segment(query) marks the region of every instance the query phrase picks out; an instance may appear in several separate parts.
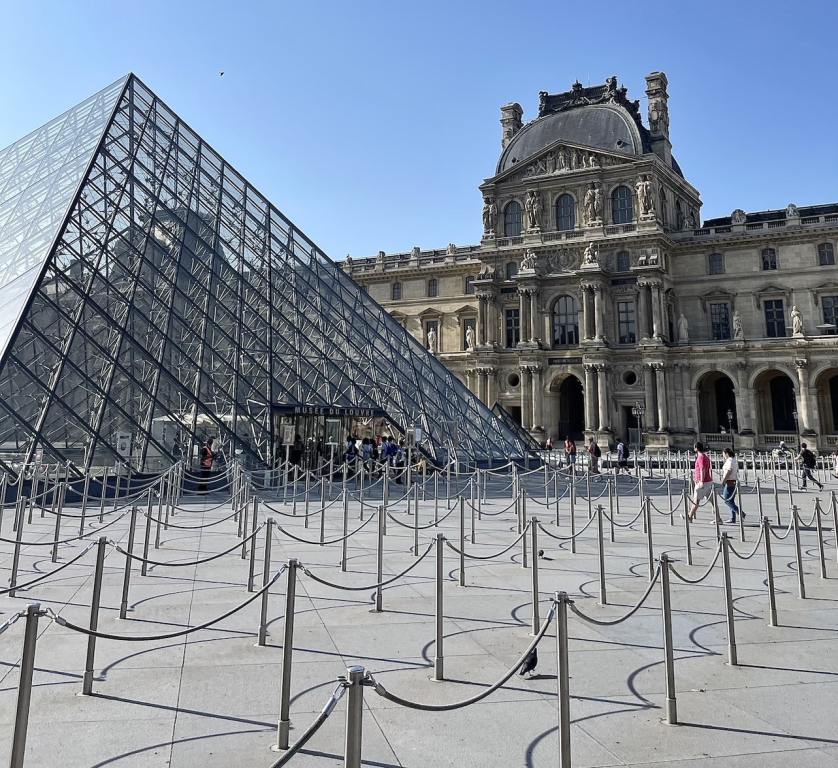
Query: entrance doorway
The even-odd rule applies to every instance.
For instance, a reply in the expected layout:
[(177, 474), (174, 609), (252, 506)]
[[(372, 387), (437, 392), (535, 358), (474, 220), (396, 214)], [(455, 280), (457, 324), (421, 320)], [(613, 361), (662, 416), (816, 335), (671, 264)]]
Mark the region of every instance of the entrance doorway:
[(562, 381), (559, 387), (559, 412), (558, 427), (559, 437), (563, 439), (568, 436), (575, 440), (581, 440), (584, 436), (584, 394), (582, 385), (578, 378), (572, 375), (568, 375)]

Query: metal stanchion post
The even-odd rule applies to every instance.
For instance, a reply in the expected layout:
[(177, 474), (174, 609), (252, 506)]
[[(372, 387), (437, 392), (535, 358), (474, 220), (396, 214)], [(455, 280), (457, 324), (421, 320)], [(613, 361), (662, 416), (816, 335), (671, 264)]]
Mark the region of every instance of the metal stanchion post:
[(610, 535), (611, 544), (615, 542), (614, 508), (614, 498), (617, 490), (616, 485), (616, 477), (609, 479), (609, 513)]
[[(522, 531), (526, 531), (529, 522), (527, 518), (526, 507), (526, 503), (527, 495), (526, 490), (522, 488), (521, 492), (522, 512), (521, 516), (522, 520)], [(526, 535), (522, 539), (522, 568), (526, 569), (528, 566), (528, 553), (527, 555), (528, 548), (526, 539)]]
[(722, 558), (724, 585), (726, 605), (726, 621), (728, 637), (728, 649), (729, 665), (734, 666), (738, 665), (735, 634), (734, 615), (734, 609), (732, 591), (731, 572), (729, 558), (729, 534), (726, 532), (722, 532), (720, 539), (722, 550)]
[(572, 464), (570, 480), (571, 483), (570, 488), (570, 539), (571, 553), (576, 554), (576, 539), (575, 532), (576, 528), (575, 517), (575, 494), (574, 469), (575, 465)]
[(666, 723), (673, 725), (678, 723), (674, 667), (673, 637), (671, 615), (669, 556), (664, 552), (660, 557), (661, 579), (661, 600), (664, 643), (666, 687)]
[[(100, 537), (98, 541), (97, 556), (94, 577), (90, 616), (89, 629), (95, 632), (98, 626), (98, 616), (101, 594), (105, 554), (107, 543), (107, 537)], [(92, 694), (92, 687), (94, 671), (96, 635), (89, 635), (87, 649), (85, 669), (83, 676), (82, 695), (88, 695)]]
[(820, 577), (823, 579), (827, 579), (825, 555), (822, 525), (820, 500), (816, 498), (815, 503), (815, 515), (818, 543), (820, 571)]
[(671, 476), (668, 475), (666, 480), (667, 490), (668, 503), (669, 507), (669, 518), (670, 526), (674, 526), (674, 514), (672, 493), (671, 484)]
[(17, 574), (19, 566), (20, 552), (24, 526), (24, 522), (26, 506), (26, 496), (19, 496), (17, 502), (15, 513), (15, 519), (16, 523), (15, 532), (16, 532), (10, 580), (9, 597), (15, 598), (16, 594), (15, 588), (17, 581)]
[(348, 531), (349, 505), (348, 492), (344, 487), (343, 494), (343, 523), (341, 549), (341, 571), (345, 572), (347, 568)]
[[(414, 491), (415, 497), (415, 501), (413, 519), (413, 554), (418, 557), (419, 551), (419, 510), (418, 506), (419, 498), (419, 488), (417, 484)], [(472, 541), (474, 537), (474, 509), (472, 506)], [(411, 500), (408, 497), (408, 508)]]
[(363, 694), (363, 684), (366, 673), (364, 667), (360, 666), (347, 667), (346, 679), (348, 684), (348, 700), (346, 714), (344, 768), (361, 768), (362, 742)]
[(538, 519), (534, 517), (530, 520), (531, 532), (532, 583), (532, 634), (536, 636), (540, 627), (539, 594), (538, 565)]
[(17, 701), (10, 762), (10, 768), (23, 768), (25, 754), (35, 655), (38, 632), (38, 620), (44, 613), (39, 603), (33, 603), (27, 606), (23, 650), (20, 666)]
[(125, 564), (121, 599), (119, 615), (119, 619), (125, 619), (127, 614), (131, 570), (133, 561), (131, 557), (133, 550), (135, 534), (137, 511), (137, 506), (132, 506), (131, 511), (129, 532), (126, 549)]
[(607, 605), (607, 598), (605, 574), (605, 561), (603, 531), (603, 518), (604, 510), (601, 504), (596, 507), (597, 523), (598, 547), (599, 584), (600, 604)]
[(830, 496), (830, 501), (833, 523), (833, 536), (836, 547), (836, 562), (838, 562), (838, 502), (835, 491), (831, 491)]
[(571, 768), (572, 762), (570, 739), (570, 724), (571, 720), (570, 707), (567, 614), (567, 605), (572, 602), (566, 592), (557, 592), (554, 597), (557, 607), (556, 613), (557, 629), (557, 673), (558, 707), (559, 763), (560, 768)]
[(150, 543), (151, 525), (151, 514), (150, 509), (152, 505), (151, 502), (151, 497), (149, 497), (148, 509), (145, 514), (146, 522), (144, 535), (143, 558), (141, 569), (141, 576), (147, 576), (148, 562), (147, 564)]
[(60, 533), (63, 503), (58, 506), (55, 502), (57, 497), (63, 493), (63, 483), (60, 483), (54, 492), (54, 498), (53, 511), (55, 515), (54, 543), (51, 549), (51, 562), (57, 562), (58, 552), (58, 541), (60, 537)]
[(386, 506), (381, 505), (378, 509), (379, 518), (378, 523), (377, 550), (377, 566), (376, 570), (377, 576), (376, 580), (378, 585), (375, 592), (375, 603), (374, 612), (381, 612), (383, 609), (383, 595), (381, 583), (383, 579), (383, 557), (385, 526), (386, 512)]
[(258, 526), (257, 522), (258, 518), (258, 507), (259, 499), (255, 495), (253, 498), (253, 515), (251, 529), (251, 533), (250, 552), (248, 575), (247, 591), (252, 593), (254, 586), (255, 564), (256, 551), (257, 547), (255, 534), (257, 530)]
[(242, 560), (246, 559), (247, 553), (246, 547), (247, 543), (247, 538), (246, 540), (249, 518), (249, 500), (243, 499), (242, 504), (241, 527), (240, 535), (242, 539), (240, 556)]
[(155, 549), (158, 549), (160, 545), (161, 531), (161, 523), (163, 515), (163, 509), (165, 493), (165, 477), (161, 477), (159, 485), (157, 518), (155, 528)]
[(444, 680), (444, 657), (443, 644), (444, 640), (443, 625), (443, 584), (444, 572), (443, 565), (444, 533), (438, 532), (436, 538), (436, 587), (435, 610), (435, 630), (436, 634), (434, 664), (434, 680), (439, 681)]
[(777, 519), (777, 526), (781, 525), (780, 509), (779, 504), (778, 492), (777, 479), (776, 474), (772, 474), (773, 486), (773, 492), (774, 502)]
[(293, 646), (296, 581), (298, 561), (292, 558), (288, 561), (286, 595), (286, 606), (284, 624), (283, 653), (282, 662), (282, 674), (280, 692), (280, 715), (277, 734), (277, 749), (282, 750), (289, 748), (291, 679)]
[(655, 573), (655, 568), (653, 548), (652, 515), (652, 510), (650, 498), (647, 496), (645, 500), (646, 512), (646, 517), (647, 549), (649, 573), (649, 580), (652, 581)]
[(258, 636), (257, 645), (265, 647), (266, 643), (268, 616), (268, 606), (269, 590), (266, 588), (270, 580), (272, 536), (274, 521), (273, 517), (268, 517), (266, 521), (262, 582), (262, 587), (264, 590), (261, 596), (260, 617), (260, 626)]
[(320, 511), (319, 532), (319, 544), (323, 547), (325, 539), (325, 528), (326, 506), (326, 501), (324, 493), (325, 489), (325, 485), (321, 480), (321, 496), (320, 503), (321, 507)]
[(757, 475), (755, 478), (755, 491), (757, 502), (758, 514), (760, 519), (762, 519), (764, 515), (763, 510), (763, 504), (761, 494), (761, 490), (760, 479)]
[(434, 526), (437, 526), (439, 521), (438, 515), (439, 505), (439, 471), (435, 469), (434, 474)]
[(684, 510), (685, 540), (685, 544), (687, 556), (687, 564), (692, 565), (691, 539), (690, 534), (690, 514), (689, 499), (686, 488), (682, 492)]
[(770, 522), (767, 517), (763, 517), (761, 521), (764, 539), (764, 546), (766, 569), (769, 603), (769, 626), (777, 626), (777, 613), (771, 549), (771, 535)]
[(461, 494), (459, 498), (460, 524), (460, 528), (459, 543), (460, 553), (459, 586), (466, 586), (465, 575), (465, 555), (464, 551), (465, 539), (465, 499)]
[(558, 472), (554, 471), (553, 481), (554, 481), (555, 508), (555, 523), (558, 527), (560, 523), (559, 518), (559, 493), (558, 476)]
[(107, 484), (109, 472), (109, 468), (105, 466), (103, 473), (103, 477), (101, 489), (101, 493), (99, 513), (99, 519), (100, 525), (103, 521), (103, 518), (108, 486)]
[(798, 579), (799, 597), (802, 599), (806, 598), (801, 547), (800, 541), (799, 520), (797, 507), (792, 505), (791, 510), (795, 544), (795, 551), (797, 574)]

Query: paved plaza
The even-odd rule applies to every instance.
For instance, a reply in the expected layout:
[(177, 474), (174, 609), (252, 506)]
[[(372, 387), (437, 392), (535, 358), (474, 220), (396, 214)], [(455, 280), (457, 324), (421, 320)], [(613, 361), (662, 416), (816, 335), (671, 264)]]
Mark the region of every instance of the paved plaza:
[[(764, 477), (762, 507), (770, 519), (778, 626), (771, 628), (764, 553), (756, 495), (744, 492), (744, 543), (737, 526), (722, 526), (731, 538), (730, 560), (738, 666), (730, 666), (722, 558), (700, 584), (681, 582), (704, 575), (718, 548), (711, 507), (704, 507), (690, 530), (693, 566), (686, 564), (684, 521), (676, 508), (683, 484), (656, 474), (644, 484), (651, 501), (653, 551), (675, 559), (671, 587), (678, 725), (667, 725), (660, 578), (636, 613), (617, 625), (592, 625), (571, 611), (568, 619), (572, 765), (713, 768), (838, 766), (838, 601), (836, 549), (829, 481), (823, 493), (792, 491), (802, 519), (800, 532), (806, 599), (800, 599), (788, 490), (781, 483), (779, 526), (769, 479)], [(267, 644), (257, 646), (261, 597), (246, 590), (250, 560), (239, 548), (199, 565), (132, 567), (127, 620), (118, 619), (126, 558), (107, 545), (98, 631), (132, 637), (174, 634), (210, 621), (252, 598), (251, 603), (214, 625), (164, 640), (97, 640), (92, 695), (80, 696), (88, 637), (53, 619), (88, 627), (96, 547), (62, 571), (13, 597), (0, 596), (0, 625), (35, 600), (48, 611), (39, 622), (25, 764), (27, 768), (99, 766), (267, 768), (282, 756), (275, 751), (282, 671), (286, 571), (269, 588)], [(317, 717), (349, 665), (361, 665), (391, 694), (423, 704), (453, 703), (478, 695), (515, 665), (532, 639), (532, 551), (522, 567), (522, 543), (531, 544), (531, 528), (507, 551), (520, 534), (508, 472), (489, 476), (477, 516), (464, 477), (445, 499), (444, 476), (435, 481), (442, 497), (434, 501), (432, 479), (419, 503), (419, 564), (383, 588), (381, 613), (375, 607), (379, 490), (368, 490), (362, 522), (356, 486), (348, 485), (349, 530), (368, 524), (348, 539), (346, 573), (340, 570), (341, 542), (318, 544), (342, 537), (341, 482), (333, 484), (321, 530), (319, 490), (311, 495), (307, 528), (304, 501), (282, 503), (282, 491), (259, 491), (259, 523), (275, 518), (269, 574), (297, 557), (290, 714), (292, 744)], [(514, 676), (487, 698), (463, 708), (437, 712), (404, 707), (364, 685), (363, 766), (463, 767), (559, 766), (556, 627), (554, 618), (539, 645), (539, 663), (532, 677)], [(580, 479), (575, 506), (576, 553), (567, 539), (571, 529), (566, 476), (555, 483), (537, 470), (519, 481), (527, 493), (525, 519), (538, 518), (539, 616), (548, 619), (554, 592), (565, 591), (584, 614), (600, 621), (622, 617), (641, 600), (649, 585), (649, 560), (636, 477), (619, 477), (619, 511), (614, 510), (614, 542), (604, 515), (607, 605), (600, 605), (597, 518), (589, 524), (586, 482)], [(155, 549), (155, 526), (151, 526), (149, 559), (170, 564), (208, 558), (240, 543), (229, 496), (182, 497)], [(54, 565), (48, 547), (23, 546), (18, 584), (49, 572), (84, 551), (109, 521), (117, 520), (100, 534), (125, 547), (130, 517), (109, 502), (103, 523), (87, 521), (88, 539), (62, 544)], [(401, 485), (391, 486), (382, 571), (385, 582), (415, 563), (413, 517)], [(11, 746), (25, 621), (21, 619), (0, 636), (0, 742), (5, 761)], [(460, 511), (455, 492), (464, 493), (466, 552), (486, 559), (467, 559), (462, 587), (459, 554), (444, 546), (444, 681), (435, 681), (436, 513), (448, 543), (460, 547)], [(311, 739), (288, 763), (293, 768), (343, 766), (346, 695)], [(37, 510), (23, 532), (24, 541), (51, 541), (56, 519)], [(5, 585), (12, 566), (12, 509), (6, 508), (0, 564)], [(827, 579), (821, 579), (817, 529), (811, 522), (817, 497), (822, 501)], [(591, 480), (592, 507), (616, 508), (602, 476)], [(255, 591), (262, 585), (265, 528), (255, 536)], [(61, 529), (63, 539), (78, 535), (78, 507), (67, 506)], [(141, 556), (144, 534), (142, 502), (133, 551)], [(353, 592), (320, 583), (314, 577), (349, 587), (370, 586)], [(556, 526), (555, 488), (561, 493)]]

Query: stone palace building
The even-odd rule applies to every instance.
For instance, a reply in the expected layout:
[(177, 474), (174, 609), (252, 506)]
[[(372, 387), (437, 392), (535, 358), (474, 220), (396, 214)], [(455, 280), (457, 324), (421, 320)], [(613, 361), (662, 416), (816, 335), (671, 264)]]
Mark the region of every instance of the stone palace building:
[(343, 268), (430, 349), (489, 406), (499, 403), (540, 442), (594, 434), (602, 445), (621, 437), (653, 447), (686, 447), (700, 436), (716, 448), (732, 441), (739, 449), (775, 447), (781, 439), (793, 446), (802, 438), (826, 451), (838, 448), (838, 267), (838, 203), (746, 213), (738, 208), (730, 216), (701, 222), (699, 191), (689, 183), (671, 151), (667, 75), (659, 71), (646, 76), (647, 124), (615, 77), (596, 87), (574, 86), (560, 94), (541, 93), (538, 117), (525, 124), (519, 103), (501, 107), (502, 149), (494, 174), (479, 186), (484, 198), (481, 243), (355, 259), (347, 257)]

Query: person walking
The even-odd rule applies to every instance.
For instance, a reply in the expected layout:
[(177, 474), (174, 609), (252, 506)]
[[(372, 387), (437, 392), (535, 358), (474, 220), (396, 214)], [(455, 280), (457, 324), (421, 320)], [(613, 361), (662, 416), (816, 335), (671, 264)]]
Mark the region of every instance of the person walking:
[(710, 497), (714, 489), (714, 484), (712, 478), (710, 460), (706, 453), (706, 449), (703, 443), (695, 442), (694, 449), (696, 456), (693, 472), (694, 488), (692, 499), (693, 506), (689, 513), (689, 519), (693, 522), (696, 518), (697, 510), (702, 502)]
[(577, 448), (574, 440), (570, 436), (566, 436), (564, 443), (564, 448), (568, 467), (572, 467), (575, 466), (577, 453)]
[(589, 470), (591, 474), (600, 474), (599, 465), (601, 454), (601, 450), (594, 437), (590, 437), (588, 449), (589, 455)]
[(207, 483), (210, 477), (215, 457), (213, 449), (214, 438), (210, 437), (201, 448), (200, 455), (200, 459), (201, 481), (198, 488), (199, 492), (207, 493)]
[(809, 450), (806, 443), (801, 443), (801, 449), (798, 455), (801, 465), (801, 485), (804, 490), (807, 486), (807, 479), (811, 480), (818, 488), (821, 492), (824, 486), (813, 476), (812, 471), (816, 466), (816, 458), (813, 452)]
[(724, 449), (724, 454), (726, 458), (722, 468), (722, 499), (729, 509), (731, 513), (730, 524), (736, 523), (737, 514), (741, 514), (743, 522), (746, 516), (744, 512), (741, 512), (734, 501), (738, 482), (738, 461), (735, 457), (735, 453), (732, 448), (728, 447)]
[(619, 438), (616, 448), (618, 467), (617, 474), (620, 474), (625, 469), (626, 474), (630, 474), (627, 466), (628, 454), (628, 450), (625, 442)]

